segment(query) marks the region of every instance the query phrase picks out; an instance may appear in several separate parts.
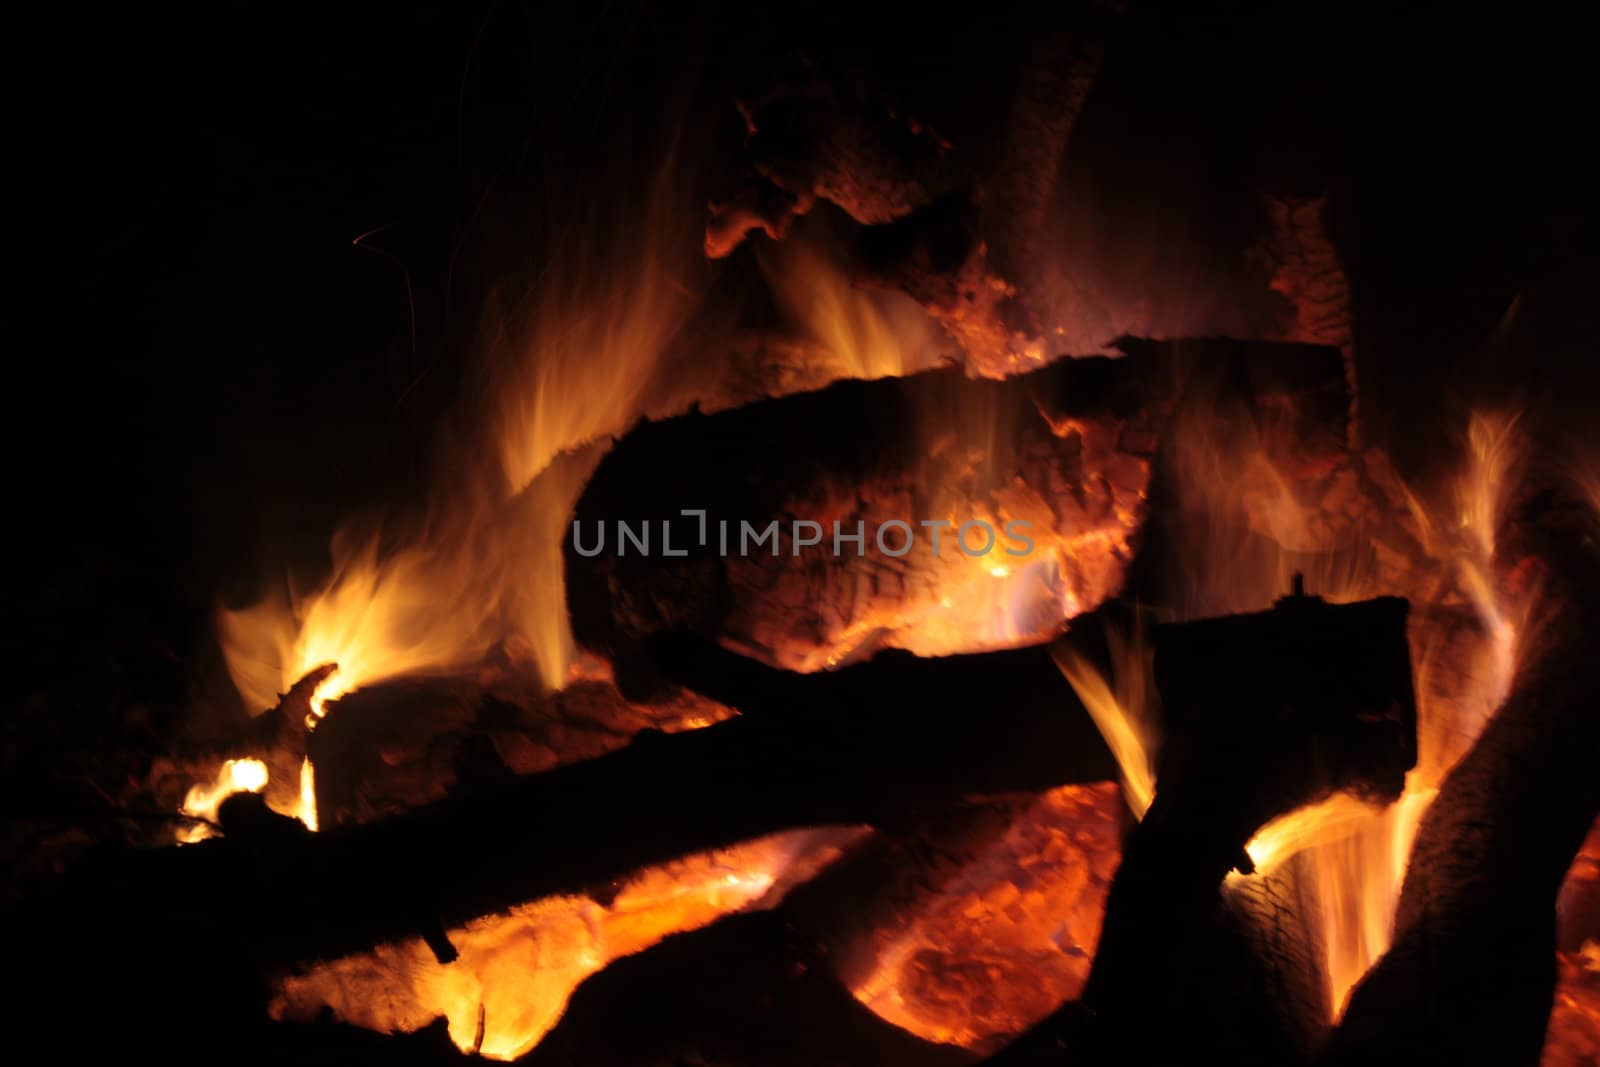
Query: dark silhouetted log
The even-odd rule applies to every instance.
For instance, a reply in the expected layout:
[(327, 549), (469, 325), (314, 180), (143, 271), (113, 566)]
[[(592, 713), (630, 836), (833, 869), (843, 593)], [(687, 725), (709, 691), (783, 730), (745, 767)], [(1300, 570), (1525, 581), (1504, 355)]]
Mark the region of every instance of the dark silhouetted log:
[[(427, 935), (538, 897), (608, 882), (650, 863), (788, 828), (861, 822), (892, 826), (959, 803), (968, 795), (1036, 790), (1063, 783), (1103, 781), (1116, 773), (1109, 755), (1044, 648), (925, 662), (900, 654), (824, 676), (798, 677), (745, 662), (721, 649), (680, 647), (681, 668), (719, 695), (744, 701), (746, 716), (671, 737), (649, 731), (611, 755), (461, 795), (379, 823), (312, 834), (263, 810), (254, 795), (231, 798), (222, 815), (234, 834), (190, 847), (112, 856), (86, 864), (48, 898), (21, 912), (14, 942), (42, 991), (76, 987), (76, 1003), (93, 1003), (100, 1020), (134, 1046), (154, 1042), (173, 1050), (176, 1031), (197, 1050), (265, 1010), (262, 972), (313, 958), (339, 956), (394, 939)], [(178, 1028), (166, 1014), (177, 990), (183, 990), (185, 1025)], [(35, 1009), (53, 1019), (61, 1007), (52, 991)], [(89, 965), (109, 958), (127, 968)]]
[[(1330, 1040), (1324, 1062), (1330, 1065), (1466, 1062), (1538, 1064), (1555, 981), (1555, 902), (1564, 876), (1600, 809), (1600, 720), (1594, 694), (1594, 671), (1600, 663), (1600, 528), (1588, 507), (1543, 496), (1530, 502), (1510, 525), (1512, 545), (1499, 549), (1502, 563), (1530, 559), (1543, 574), (1536, 623), (1518, 627), (1518, 659), (1509, 697), (1469, 752), (1447, 776), (1419, 829), (1397, 912), (1394, 944), (1353, 993), (1342, 1024)], [(1530, 567), (1524, 563), (1516, 577), (1526, 582)]]
[(694, 1062), (810, 1065), (932, 1067), (969, 1063), (974, 1056), (956, 1047), (924, 1041), (880, 1019), (852, 996), (838, 975), (845, 958), (866, 947), (876, 930), (885, 930), (973, 864), (1026, 804), (978, 804), (905, 835), (876, 834), (860, 841), (814, 879), (793, 889), (775, 910), (728, 916), (701, 930), (676, 935), (587, 979), (575, 992), (558, 1025), (520, 1062), (538, 1067), (634, 1067), (639, 1064)]
[(1287, 882), (1252, 888), (1255, 901), (1228, 901), (1221, 892), (1224, 876), (1237, 865), (1247, 865), (1244, 844), (1266, 821), (1342, 790), (1394, 800), (1416, 758), (1415, 705), (1406, 632), (1407, 603), (1394, 597), (1336, 606), (1299, 594), (1281, 599), (1273, 611), (1196, 623), (1158, 633), (1155, 670), (1165, 712), (1156, 796), (1144, 818), (1129, 836), (1107, 902), (1098, 951), (1083, 995), (991, 1060), (996, 1067), (1030, 1067), (1064, 1062), (1113, 1063), (1127, 1058), (1162, 1063), (1194, 1059), (1280, 1063), (1303, 1062), (1317, 1020), (1283, 1017), (1286, 1011), (1320, 1011), (1321, 1005), (1279, 979), (1277, 961), (1260, 959), (1248, 924), (1254, 906), (1274, 907), (1273, 895), (1294, 891)]

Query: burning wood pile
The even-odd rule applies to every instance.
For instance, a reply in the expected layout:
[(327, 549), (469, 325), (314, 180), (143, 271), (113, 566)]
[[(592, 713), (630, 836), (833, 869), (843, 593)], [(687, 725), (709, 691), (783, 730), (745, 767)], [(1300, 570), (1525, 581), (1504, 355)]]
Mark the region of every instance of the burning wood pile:
[(168, 752), (136, 789), (182, 817), (165, 845), (86, 858), (17, 910), (26, 1013), (66, 1046), (157, 1049), (172, 1059), (449, 1063), (480, 1056), (539, 1065), (1035, 1065), (1131, 1061), (1589, 1063), (1600, 1047), (1600, 728), (1582, 679), (1600, 656), (1600, 498), (1513, 412), (1471, 412), (1448, 478), (1409, 480), (1366, 438), (1349, 285), (1319, 196), (1269, 184), (1253, 190), (1259, 222), (1210, 298), (1162, 307), (1048, 246), (1074, 141), (1120, 31), (1115, 5), (1090, 5), (1031, 33), (988, 124), (906, 109), (848, 67), (811, 56), (771, 70), (737, 102), (746, 137), (694, 249), (723, 270), (716, 287), (684, 299), (659, 248), (630, 252), (540, 304), (517, 348), (534, 356), (497, 380), (476, 441), (418, 522), (377, 535), (341, 530), (321, 586), (220, 616), (230, 672), (253, 718)]

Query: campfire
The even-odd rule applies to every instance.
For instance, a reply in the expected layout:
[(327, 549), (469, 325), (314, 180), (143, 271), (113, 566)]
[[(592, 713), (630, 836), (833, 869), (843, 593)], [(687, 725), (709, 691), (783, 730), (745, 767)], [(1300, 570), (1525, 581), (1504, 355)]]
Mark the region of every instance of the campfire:
[[(533, 282), (490, 291), (459, 393), (439, 405), (427, 476), (326, 530), (317, 566), (257, 574), (249, 596), (218, 596), (205, 625), (227, 714), (190, 714), (91, 771), (114, 818), (26, 836), (29, 879), (13, 899), (26, 1011), (63, 1047), (280, 1062), (807, 1065), (1478, 1062), (1577, 1067), (1600, 1054), (1600, 739), (1586, 683), (1600, 652), (1600, 438), (1523, 349), (1561, 309), (1529, 280), (1448, 364), (1406, 355), (1372, 250), (1384, 225), (1358, 135), (1332, 144), (1319, 44), (1303, 71), (1281, 58), (1178, 99), (1153, 70), (1197, 71), (1189, 19), (1107, 2), (972, 31), (981, 69), (939, 74), (879, 50), (886, 28), (831, 49), (833, 26), (765, 36), (647, 122), (649, 159), (620, 162), (539, 233)], [(552, 144), (536, 170), (572, 182), (584, 161)], [(1288, 40), (1288, 17), (1259, 15), (1261, 40)], [(1129, 155), (1155, 133), (1171, 137), (1170, 154)], [(921, 55), (966, 55), (943, 30)], [(384, 249), (382, 228), (354, 237), (353, 253)], [(1194, 185), (1164, 164), (1192, 158)]]

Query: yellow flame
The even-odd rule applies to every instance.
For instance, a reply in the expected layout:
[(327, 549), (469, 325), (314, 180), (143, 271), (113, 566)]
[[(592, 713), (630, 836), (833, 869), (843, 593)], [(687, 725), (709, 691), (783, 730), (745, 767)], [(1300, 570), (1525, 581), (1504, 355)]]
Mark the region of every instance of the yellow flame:
[(1355, 797), (1341, 792), (1308, 807), (1277, 817), (1260, 829), (1247, 844), (1246, 850), (1258, 874), (1270, 874), (1289, 858), (1309, 847), (1343, 841), (1358, 834), (1368, 824), (1373, 812), (1372, 806)]
[(624, 432), (640, 415), (677, 409), (713, 385), (721, 367), (673, 366), (673, 375), (657, 374), (669, 349), (696, 307), (705, 269), (699, 255), (701, 220), (671, 153), (646, 192), (596, 210), (586, 224), (564, 226), (546, 256), (550, 267), (528, 288), (505, 291), (485, 312), (484, 378), (457, 421), (471, 427), (443, 465), (445, 474), (418, 520), (342, 528), (332, 539), (332, 572), (318, 587), (304, 592), (293, 589), (243, 610), (221, 612), (219, 629), (232, 678), (252, 712), (265, 708), (310, 670), (332, 662), (339, 667), (315, 693), (312, 711), (321, 716), (329, 700), (376, 681), (405, 675), (458, 673), (475, 667), (497, 641), (521, 637), (539, 681), (549, 689), (564, 686), (572, 659), (560, 550), (569, 510), (600, 453), (585, 447)]
[(904, 295), (887, 291), (873, 292), (856, 289), (842, 271), (813, 244), (793, 239), (777, 246), (764, 246), (759, 263), (778, 306), (811, 341), (838, 364), (830, 376), (868, 379), (907, 375), (936, 365), (941, 355), (942, 334), (923, 309)]
[(1154, 687), (1148, 681), (1148, 661), (1141, 642), (1123, 642), (1112, 637), (1113, 656), (1124, 669), (1115, 673), (1122, 692), (1115, 692), (1098, 667), (1074, 649), (1058, 644), (1052, 647), (1052, 656), (1100, 731), (1120, 769), (1125, 800), (1135, 817), (1142, 819), (1154, 796), (1155, 784), (1146, 733)]
[(300, 776), (300, 788), (297, 808), (293, 813), (310, 831), (317, 832), (319, 828), (317, 814), (313, 765), (308, 756), (302, 762)]
[(268, 768), (263, 761), (251, 758), (225, 760), (211, 784), (197, 783), (188, 790), (180, 808), (181, 813), (206, 822), (179, 832), (180, 843), (190, 843), (212, 837), (216, 830), (206, 823), (214, 823), (219, 807), (226, 798), (240, 792), (260, 792), (266, 788), (269, 778)]
[[(663, 417), (698, 403), (707, 410), (755, 396), (724, 396), (734, 385), (716, 337), (683, 336), (705, 289), (699, 215), (674, 181), (671, 160), (639, 211), (597, 215), (591, 225), (569, 227), (570, 247), (557, 249), (533, 293), (511, 292), (490, 315), (482, 409), (471, 416), (476, 435), (453, 453), (448, 492), (435, 494), (420, 521), (378, 528), (349, 524), (331, 539), (331, 574), (312, 591), (288, 590), (242, 610), (221, 610), (218, 627), (231, 676), (252, 713), (266, 708), (308, 672), (327, 663), (338, 666), (311, 698), (315, 718), (337, 697), (384, 678), (469, 672), (497, 642), (513, 638), (529, 652), (537, 679), (550, 690), (566, 684), (575, 653), (566, 612), (562, 550), (572, 507), (609, 442), (643, 416)], [(810, 361), (787, 387), (816, 388), (838, 378), (900, 375), (934, 365), (939, 333), (920, 309), (901, 295), (856, 290), (836, 267), (810, 246), (796, 242), (771, 255), (768, 274), (776, 301), (798, 335), (810, 341), (782, 357)], [(783, 391), (785, 381), (765, 381), (762, 394)]]

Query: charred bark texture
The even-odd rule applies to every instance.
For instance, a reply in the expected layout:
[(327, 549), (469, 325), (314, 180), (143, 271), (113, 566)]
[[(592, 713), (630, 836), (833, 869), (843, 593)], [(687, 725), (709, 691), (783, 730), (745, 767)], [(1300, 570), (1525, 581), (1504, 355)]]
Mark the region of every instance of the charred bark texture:
[[(1336, 348), (1222, 341), (1127, 341), (1124, 359), (1069, 359), (1003, 382), (972, 380), (950, 370), (894, 380), (839, 383), (827, 389), (709, 416), (693, 415), (638, 426), (601, 463), (574, 512), (586, 555), (566, 545), (566, 581), (575, 635), (630, 676), (637, 641), (659, 629), (703, 629), (772, 664), (810, 671), (892, 646), (935, 655), (1046, 637), (1068, 617), (1092, 609), (1119, 591), (1143, 521), (1152, 462), (1169, 415), (1193, 391), (1202, 405), (1223, 397), (1246, 412), (1295, 411), (1282, 436), (1289, 446), (1314, 458), (1344, 447), (1349, 398), (1343, 364)], [(938, 554), (922, 520), (1028, 520), (1034, 551), (1018, 558), (1002, 554), (1014, 543), (999, 537), (990, 555), (969, 559), (951, 543), (957, 530), (946, 527)], [(876, 531), (895, 519), (912, 525), (916, 538), (908, 556), (889, 556), (874, 543)], [(818, 522), (825, 544), (802, 551), (788, 540), (792, 521)], [(779, 546), (741, 542), (744, 524), (759, 531), (775, 520), (784, 533)], [(865, 524), (865, 554), (844, 542), (837, 557), (831, 541), (835, 521), (844, 532)], [(618, 521), (653, 538), (651, 551), (619, 547)], [(677, 558), (663, 555), (663, 523), (672, 522)], [(704, 535), (683, 509), (704, 509)]]
[[(1419, 830), (1398, 908), (1394, 945), (1357, 988), (1322, 1060), (1328, 1065), (1445, 1062), (1539, 1063), (1555, 980), (1555, 903), (1563, 878), (1600, 809), (1600, 721), (1589, 681), (1600, 654), (1600, 541), (1590, 509), (1547, 496), (1531, 501), (1511, 527), (1514, 543), (1500, 558), (1529, 559), (1542, 572), (1543, 618), (1518, 630), (1518, 661), (1510, 695), (1471, 750), (1445, 779)], [(1531, 567), (1524, 563), (1513, 577), (1526, 581)]]

